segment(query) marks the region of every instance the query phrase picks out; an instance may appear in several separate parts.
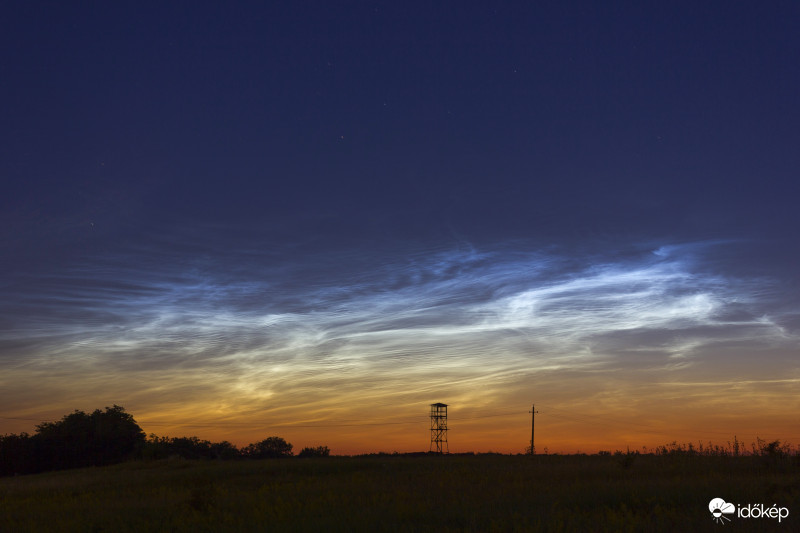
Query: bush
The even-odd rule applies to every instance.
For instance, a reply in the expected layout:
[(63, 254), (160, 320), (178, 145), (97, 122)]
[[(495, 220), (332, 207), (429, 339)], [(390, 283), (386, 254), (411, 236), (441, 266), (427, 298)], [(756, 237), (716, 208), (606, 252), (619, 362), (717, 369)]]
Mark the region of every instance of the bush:
[(293, 455), (292, 450), (293, 446), (282, 438), (273, 436), (256, 443), (250, 444), (241, 450), (241, 455), (245, 457), (258, 459), (263, 458), (273, 458), (290, 457)]
[(298, 455), (298, 457), (328, 457), (330, 454), (330, 449), (326, 446), (319, 446), (315, 447), (304, 447)]
[(227, 441), (215, 443), (195, 437), (160, 437), (151, 433), (143, 449), (142, 457), (146, 459), (162, 459), (176, 456), (186, 459), (232, 459), (239, 456), (239, 452), (236, 446)]
[(629, 448), (627, 448), (627, 451), (623, 453), (619, 450), (615, 451), (614, 455), (616, 458), (618, 463), (621, 467), (626, 469), (631, 467), (634, 461), (639, 455), (638, 451), (631, 452)]
[(240, 453), (237, 447), (233, 444), (227, 441), (223, 441), (216, 443), (212, 443), (210, 450), (212, 458), (215, 459), (225, 460), (237, 458)]

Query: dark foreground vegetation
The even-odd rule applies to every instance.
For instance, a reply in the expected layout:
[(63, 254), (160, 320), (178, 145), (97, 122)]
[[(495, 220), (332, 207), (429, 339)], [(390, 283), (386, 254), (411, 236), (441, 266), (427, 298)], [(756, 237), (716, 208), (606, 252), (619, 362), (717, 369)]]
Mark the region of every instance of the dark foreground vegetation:
[[(793, 456), (774, 461), (761, 456), (641, 455), (620, 455), (518, 456), (488, 455), (419, 456), (385, 455), (278, 460), (228, 461), (170, 459), (132, 461), (115, 465), (0, 479), (0, 531), (200, 531), (480, 531), (755, 531), (799, 531), (800, 467)], [(783, 520), (734, 518), (726, 526), (715, 524), (707, 505), (716, 496), (731, 502), (787, 506), (791, 514)]]
[[(330, 457), (327, 446), (305, 448), (295, 457), (290, 443), (273, 436), (239, 449), (227, 442), (214, 443), (193, 437), (146, 437), (129, 413), (117, 406), (88, 414), (78, 410), (57, 422), (39, 424), (34, 435), (4, 435), (0, 440), (0, 532), (51, 531), (522, 531), (712, 531), (718, 529), (744, 531), (800, 531), (800, 454), (789, 446), (760, 440), (745, 448), (736, 438), (726, 446), (669, 444), (645, 452), (600, 452), (595, 455), (400, 454), (377, 454), (355, 457)], [(726, 524), (715, 523), (709, 504), (716, 497), (740, 507), (757, 505), (783, 513), (780, 521), (770, 516), (751, 517), (728, 514)]]
[[(273, 436), (240, 449), (226, 441), (216, 443), (194, 437), (161, 437), (151, 434), (148, 438), (131, 415), (121, 406), (115, 405), (89, 414), (77, 410), (56, 422), (44, 422), (36, 426), (36, 431), (33, 436), (26, 433), (0, 436), (0, 476), (17, 475), (91, 466), (105, 466), (133, 459), (158, 459), (169, 458), (198, 459), (254, 459), (293, 457), (292, 445), (281, 438)], [(326, 446), (306, 447), (299, 453), (299, 457), (326, 457), (330, 452)]]

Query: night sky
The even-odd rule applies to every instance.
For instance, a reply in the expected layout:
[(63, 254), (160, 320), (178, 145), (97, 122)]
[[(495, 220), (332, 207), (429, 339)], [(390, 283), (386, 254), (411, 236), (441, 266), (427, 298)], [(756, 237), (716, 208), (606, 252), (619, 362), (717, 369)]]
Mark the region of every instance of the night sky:
[(328, 444), (333, 453), (428, 450), (429, 403), (450, 404), (450, 450), (522, 452), (530, 440), (530, 405), (536, 402), (536, 451), (612, 450), (681, 442), (781, 439), (800, 444), (800, 208), (800, 4), (796, 2), (317, 2), (7, 2), (0, 9), (0, 434), (24, 431), (73, 411), (122, 404), (148, 433), (225, 440), (242, 445), (276, 434), (299, 447)]

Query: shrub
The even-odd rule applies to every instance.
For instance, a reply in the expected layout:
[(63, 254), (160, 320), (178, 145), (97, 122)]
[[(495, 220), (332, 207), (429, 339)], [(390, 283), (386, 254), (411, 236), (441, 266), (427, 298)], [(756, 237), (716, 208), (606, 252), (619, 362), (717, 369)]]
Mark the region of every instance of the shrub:
[(319, 446), (315, 447), (304, 447), (298, 455), (298, 457), (328, 457), (330, 454), (330, 449), (326, 446)]
[(242, 457), (261, 459), (259, 458), (273, 458), (290, 457), (293, 455), (292, 450), (293, 446), (282, 438), (274, 436), (258, 442), (250, 444), (241, 450)]
[(176, 456), (186, 459), (232, 459), (239, 456), (239, 452), (236, 446), (227, 441), (215, 443), (206, 440), (202, 440), (195, 436), (191, 437), (160, 437), (151, 433), (143, 449), (142, 457), (146, 459), (162, 459)]
[(614, 455), (617, 459), (618, 464), (623, 468), (627, 469), (631, 467), (635, 459), (639, 456), (639, 451), (633, 451), (632, 453), (628, 447), (627, 451), (623, 453), (619, 450), (615, 451)]

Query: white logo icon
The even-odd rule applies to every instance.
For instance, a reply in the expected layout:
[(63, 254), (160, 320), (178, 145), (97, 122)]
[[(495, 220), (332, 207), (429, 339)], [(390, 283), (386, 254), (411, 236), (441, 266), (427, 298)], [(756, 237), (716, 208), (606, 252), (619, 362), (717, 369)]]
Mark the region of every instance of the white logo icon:
[(735, 510), (735, 505), (731, 503), (726, 503), (722, 498), (714, 498), (709, 503), (709, 509), (713, 516), (713, 520), (718, 523), (724, 524), (727, 521), (731, 521), (731, 519), (724, 515), (734, 514)]

